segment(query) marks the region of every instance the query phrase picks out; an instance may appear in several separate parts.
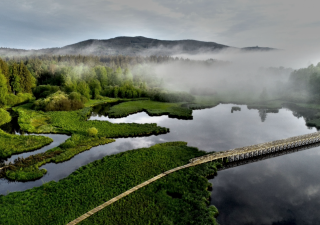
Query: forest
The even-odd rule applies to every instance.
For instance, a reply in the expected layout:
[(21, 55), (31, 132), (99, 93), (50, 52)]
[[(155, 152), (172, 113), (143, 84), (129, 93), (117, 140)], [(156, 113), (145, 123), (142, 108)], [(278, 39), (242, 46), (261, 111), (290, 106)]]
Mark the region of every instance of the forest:
[[(194, 102), (197, 95), (212, 96), (218, 96), (222, 99), (230, 99), (225, 94), (223, 88), (232, 93), (226, 81), (211, 84), (214, 88), (193, 86), (188, 92), (180, 92), (166, 89), (163, 79), (155, 75), (142, 66), (149, 64), (159, 65), (169, 63), (179, 63), (179, 66), (198, 65), (209, 67), (228, 65), (227, 62), (215, 60), (195, 60), (166, 56), (93, 56), (71, 55), (58, 56), (52, 55), (43, 55), (39, 56), (7, 57), (0, 58), (0, 107), (17, 105), (35, 98), (34, 109), (48, 111), (64, 111), (81, 109), (89, 99), (100, 99), (104, 97), (134, 99), (145, 98), (162, 102)], [(267, 83), (266, 72), (274, 74), (269, 79), (274, 79), (282, 73), (291, 73), (289, 78), (286, 82), (282, 81), (281, 86), (274, 90), (270, 87), (261, 89), (261, 94), (255, 100), (262, 101), (281, 98), (290, 101), (299, 102), (320, 103), (320, 96), (317, 91), (320, 87), (320, 64), (292, 71), (284, 68), (274, 68), (260, 69), (255, 78)], [(250, 90), (252, 84), (248, 84), (245, 92)], [(242, 96), (239, 92), (236, 97)]]
[(34, 102), (35, 109), (46, 111), (63, 111), (74, 110), (82, 108), (87, 101), (91, 99), (100, 99), (104, 97), (121, 98), (139, 98), (146, 97), (156, 101), (169, 102), (186, 102), (194, 100), (193, 96), (189, 93), (175, 92), (169, 92), (163, 89), (160, 79), (143, 73), (133, 75), (129, 67), (140, 62), (144, 63), (153, 62), (159, 63), (178, 60), (185, 61), (182, 59), (167, 57), (147, 57), (143, 58), (139, 57), (106, 57), (84, 56), (46, 56), (15, 58), (0, 60), (0, 67), (1, 71), (0, 80), (0, 103), (2, 107), (17, 105), (30, 100), (34, 97), (38, 100)]

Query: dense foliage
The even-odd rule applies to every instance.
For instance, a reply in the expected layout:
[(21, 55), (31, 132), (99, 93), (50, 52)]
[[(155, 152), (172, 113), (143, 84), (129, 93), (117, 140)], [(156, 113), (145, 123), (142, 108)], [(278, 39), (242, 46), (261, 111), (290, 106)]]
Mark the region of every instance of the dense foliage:
[[(7, 88), (0, 88), (0, 104), (5, 105), (13, 105), (30, 100), (33, 96), (21, 96), (21, 93), (33, 93), (36, 99), (45, 98), (59, 91), (63, 91), (67, 94), (74, 93), (80, 94), (82, 98), (91, 99), (101, 99), (102, 97), (125, 98), (135, 98), (148, 97), (155, 101), (172, 102), (189, 102), (194, 100), (192, 95), (185, 93), (172, 93), (167, 91), (162, 88), (162, 81), (157, 77), (152, 75), (152, 71), (146, 73), (147, 69), (140, 65), (135, 68), (134, 72), (130, 70), (130, 66), (136, 65), (140, 63), (158, 63), (174, 61), (185, 61), (182, 59), (158, 56), (144, 57), (121, 57), (123, 56), (101, 58), (90, 56), (38, 56), (36, 57), (6, 58), (7, 62), (2, 60), (0, 65), (3, 72), (4, 77), (0, 76), (0, 86), (7, 86)], [(61, 103), (56, 106), (51, 105), (50, 110), (69, 110), (64, 106), (75, 103), (61, 100)], [(46, 110), (42, 103), (41, 106), (35, 108)], [(79, 106), (68, 109), (72, 110), (80, 108)]]
[(1, 118), (0, 122), (0, 126), (7, 123), (11, 121), (11, 118), (10, 113), (5, 110), (0, 108), (0, 118)]
[[(19, 220), (26, 224), (65, 224), (110, 199), (143, 182), (163, 172), (187, 163), (189, 159), (206, 154), (194, 148), (188, 147), (182, 142), (174, 142), (155, 145), (149, 148), (143, 148), (105, 157), (80, 168), (66, 178), (57, 182), (52, 181), (41, 186), (22, 192), (11, 193), (6, 196), (0, 196), (0, 224), (16, 224)], [(215, 208), (206, 206), (210, 195), (207, 189), (210, 185), (204, 176), (212, 174), (216, 171), (214, 163), (197, 167), (184, 170), (167, 176), (134, 193), (106, 208), (83, 223), (88, 224), (200, 224), (214, 224)]]
[(82, 109), (84, 106), (84, 102), (85, 104), (88, 100), (77, 92), (73, 92), (68, 95), (63, 92), (59, 91), (55, 93), (48, 96), (47, 98), (43, 99), (38, 99), (38, 100), (34, 102), (34, 109), (38, 110), (47, 111), (66, 111)]
[(4, 61), (0, 58), (0, 106), (9, 105), (14, 105), (31, 99), (31, 95), (25, 95), (22, 93), (27, 93), (32, 94), (32, 89), (36, 84), (36, 80), (31, 74), (25, 65), (22, 61), (18, 64), (15, 62), (10, 63), (9, 65)]

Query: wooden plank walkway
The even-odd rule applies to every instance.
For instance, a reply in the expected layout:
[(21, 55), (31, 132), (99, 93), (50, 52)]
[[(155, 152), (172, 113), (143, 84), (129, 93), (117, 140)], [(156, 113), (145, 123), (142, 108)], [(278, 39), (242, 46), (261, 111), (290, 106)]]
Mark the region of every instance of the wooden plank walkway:
[(314, 133), (308, 134), (289, 138), (260, 144), (239, 148), (229, 150), (210, 154), (204, 156), (191, 159), (189, 163), (196, 164), (200, 164), (215, 160), (222, 159), (227, 159), (231, 161), (242, 159), (259, 155), (269, 154), (269, 153), (281, 151), (286, 149), (290, 149), (319, 142), (320, 140), (320, 132), (316, 132)]
[(182, 169), (220, 159), (228, 159), (232, 161), (236, 159), (243, 159), (252, 157), (281, 151), (291, 149), (298, 147), (316, 143), (320, 141), (320, 132), (316, 132), (310, 134), (298, 136), (262, 144), (254, 145), (246, 147), (233, 149), (227, 151), (210, 154), (204, 156), (191, 159), (189, 164), (175, 168), (160, 174), (140, 184), (117, 196), (113, 198), (99, 206), (93, 209), (74, 220), (67, 224), (69, 225), (73, 225), (77, 224), (82, 221), (111, 204), (145, 186), (169, 174)]
[(320, 142), (312, 144), (298, 147), (292, 149), (288, 149), (280, 151), (274, 152), (268, 154), (255, 156), (253, 157), (246, 158), (239, 160), (234, 161), (225, 163), (223, 167), (219, 167), (217, 171), (221, 171), (236, 167), (265, 160), (282, 156), (289, 154), (291, 154), (302, 151), (307, 150), (311, 148), (319, 147), (320, 146)]
[(175, 168), (160, 174), (136, 186), (121, 194), (113, 198), (97, 207), (93, 209), (74, 220), (67, 224), (69, 225), (73, 225), (77, 224), (82, 221), (89, 217), (95, 213), (101, 210), (115, 202), (128, 195), (145, 186), (169, 174), (188, 167), (193, 166), (190, 162), (189, 164)]

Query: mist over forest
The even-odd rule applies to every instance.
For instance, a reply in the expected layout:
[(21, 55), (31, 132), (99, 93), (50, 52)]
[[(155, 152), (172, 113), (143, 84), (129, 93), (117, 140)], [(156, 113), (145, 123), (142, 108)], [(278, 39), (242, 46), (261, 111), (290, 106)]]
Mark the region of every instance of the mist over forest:
[[(190, 55), (180, 54), (173, 56), (158, 56), (154, 55), (148, 56), (91, 56), (73, 55), (5, 56), (1, 62), (1, 70), (6, 80), (2, 82), (7, 84), (7, 96), (2, 98), (2, 104), (14, 105), (31, 97), (21, 97), (27, 93), (32, 94), (38, 99), (45, 98), (56, 93), (69, 104), (74, 105), (70, 108), (80, 108), (88, 100), (103, 97), (138, 98), (144, 97), (167, 102), (191, 102), (195, 100), (193, 96), (205, 96), (229, 100), (233, 99), (244, 102), (264, 101), (281, 98), (292, 101), (317, 102), (319, 98), (316, 90), (320, 84), (320, 64), (314, 65), (296, 70), (281, 66), (275, 67), (271, 65), (275, 62), (263, 61), (267, 56), (279, 54), (275, 52), (255, 52), (247, 53), (230, 51), (225, 53), (207, 54), (203, 53)], [(36, 102), (38, 109), (53, 108), (54, 103), (47, 107), (52, 100), (48, 100)], [(24, 87), (26, 79), (30, 80), (28, 88)], [(21, 100), (16, 99), (19, 93)]]

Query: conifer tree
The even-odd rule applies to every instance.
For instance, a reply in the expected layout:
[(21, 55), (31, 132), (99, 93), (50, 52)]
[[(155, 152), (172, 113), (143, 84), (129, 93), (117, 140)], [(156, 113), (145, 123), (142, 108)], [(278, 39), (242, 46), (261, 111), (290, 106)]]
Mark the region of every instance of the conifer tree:
[(5, 106), (6, 104), (6, 97), (8, 93), (7, 82), (6, 77), (3, 75), (1, 69), (0, 71), (0, 107)]
[(2, 72), (2, 73), (5, 77), (7, 81), (7, 87), (9, 94), (11, 91), (10, 82), (10, 78), (9, 67), (5, 61), (3, 61), (0, 57), (0, 69)]
[(21, 62), (19, 66), (19, 74), (21, 81), (21, 88), (22, 92), (27, 93), (32, 93), (32, 88), (35, 87), (35, 79), (28, 70), (26, 66)]
[(88, 99), (90, 99), (90, 89), (86, 82), (84, 81), (80, 81), (77, 86), (77, 91)]
[[(9, 72), (10, 71), (9, 83), (10, 87), (10, 92), (12, 92), (12, 91), (11, 85), (15, 82), (14, 80), (18, 78), (16, 77), (20, 77), (18, 79), (20, 78), (20, 83), (24, 82), (21, 79), (19, 72), (19, 68), (18, 64), (14, 63), (10, 66)], [(22, 86), (23, 85), (20, 85), (20, 91), (22, 91), (23, 93)]]
[(124, 72), (124, 80), (129, 81), (133, 82), (131, 81), (133, 81), (133, 76), (129, 69), (127, 67)]
[(20, 76), (16, 75), (18, 74), (13, 74), (15, 75), (12, 75), (10, 85), (11, 83), (11, 86), (13, 94), (17, 94), (17, 93), (21, 92), (21, 80)]
[(102, 66), (98, 66), (94, 68), (96, 69), (95, 70), (97, 77), (97, 78), (100, 82), (102, 88), (104, 88), (108, 86), (108, 77), (106, 68)]

